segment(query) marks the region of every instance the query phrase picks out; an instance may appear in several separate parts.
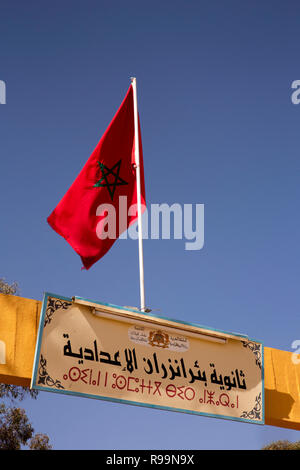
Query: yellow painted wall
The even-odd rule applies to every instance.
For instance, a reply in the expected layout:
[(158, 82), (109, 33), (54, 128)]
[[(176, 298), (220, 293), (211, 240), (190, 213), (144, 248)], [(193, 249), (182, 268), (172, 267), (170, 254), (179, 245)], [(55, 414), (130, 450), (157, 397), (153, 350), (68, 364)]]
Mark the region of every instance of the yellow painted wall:
[[(300, 355), (294, 355), (294, 353), (266, 347), (264, 348), (265, 362), (265, 423), (270, 425), (300, 430)], [(294, 364), (293, 359), (299, 361), (299, 364)]]
[[(41, 307), (41, 301), (9, 295), (0, 294), (0, 382), (10, 384), (26, 386), (30, 385)], [(269, 425), (300, 430), (300, 355), (296, 356), (296, 362), (293, 353), (265, 347), (264, 352), (265, 380), (265, 423)]]
[[(34, 356), (41, 306), (40, 301), (9, 295), (0, 294), (0, 382), (10, 384), (26, 386), (30, 385)], [(5, 364), (3, 364), (3, 354), (5, 357)]]

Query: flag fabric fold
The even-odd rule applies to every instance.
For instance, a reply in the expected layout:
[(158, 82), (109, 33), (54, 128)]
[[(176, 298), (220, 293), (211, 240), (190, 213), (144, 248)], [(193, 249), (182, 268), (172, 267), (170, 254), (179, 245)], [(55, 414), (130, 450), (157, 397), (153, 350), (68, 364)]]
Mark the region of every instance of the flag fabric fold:
[[(88, 269), (106, 254), (118, 237), (131, 225), (137, 220), (137, 193), (135, 159), (135, 147), (133, 89), (131, 84), (125, 97), (113, 119), (76, 179), (48, 218), (49, 225), (66, 240), (81, 258), (84, 268)], [(139, 122), (139, 144), (141, 187), (141, 197), (142, 211), (146, 208), (144, 173), (141, 134)]]

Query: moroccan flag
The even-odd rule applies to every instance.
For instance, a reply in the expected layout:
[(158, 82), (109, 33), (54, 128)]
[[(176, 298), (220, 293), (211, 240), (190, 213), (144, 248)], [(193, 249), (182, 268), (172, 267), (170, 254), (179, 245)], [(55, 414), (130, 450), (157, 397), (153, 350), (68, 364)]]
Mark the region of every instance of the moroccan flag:
[[(84, 267), (88, 269), (96, 262), (105, 255), (119, 236), (132, 224), (137, 220), (137, 193), (135, 159), (134, 106), (132, 85), (130, 85), (127, 94), (109, 126), (78, 176), (47, 220), (50, 226), (69, 243), (81, 258)], [(140, 125), (139, 123), (139, 142), (142, 212), (145, 208), (145, 191), (143, 161)]]

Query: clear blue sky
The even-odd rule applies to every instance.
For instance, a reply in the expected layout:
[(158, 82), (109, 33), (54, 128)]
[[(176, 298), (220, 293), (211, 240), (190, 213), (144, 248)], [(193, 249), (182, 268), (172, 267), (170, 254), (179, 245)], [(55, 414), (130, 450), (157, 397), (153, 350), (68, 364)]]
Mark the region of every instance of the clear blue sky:
[[(137, 77), (144, 157), (147, 203), (201, 203), (205, 205), (205, 247), (199, 251), (186, 251), (182, 240), (146, 240), (144, 246), (146, 303), (158, 314), (223, 330), (244, 333), (268, 346), (289, 351), (294, 339), (300, 339), (299, 316), (299, 244), (300, 234), (299, 211), (299, 139), (300, 107), (291, 103), (291, 82), (299, 78), (299, 29), (300, 7), (297, 1), (190, 1), (102, 1), (54, 0), (50, 2), (2, 0), (0, 8), (0, 78), (7, 84), (7, 105), (0, 105), (1, 273), (9, 282), (19, 281), (21, 296), (42, 300), (44, 290), (71, 297), (75, 295), (119, 305), (139, 305), (138, 248), (134, 240), (119, 240), (105, 257), (88, 271), (81, 271), (80, 259), (66, 242), (47, 225), (46, 219), (85, 163), (124, 97), (133, 75)], [(95, 400), (41, 392), (36, 402), (28, 400), (24, 404), (37, 432), (47, 432), (55, 449), (257, 449), (273, 439), (300, 439), (296, 431), (117, 404)]]

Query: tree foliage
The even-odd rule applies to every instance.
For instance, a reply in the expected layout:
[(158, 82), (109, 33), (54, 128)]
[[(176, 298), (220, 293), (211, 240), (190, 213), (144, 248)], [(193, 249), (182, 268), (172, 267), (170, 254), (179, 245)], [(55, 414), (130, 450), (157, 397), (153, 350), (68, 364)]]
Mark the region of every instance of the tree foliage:
[(285, 440), (277, 440), (279, 441), (275, 441), (262, 448), (262, 450), (300, 450), (300, 441), (294, 442), (295, 443)]
[(19, 291), (19, 287), (16, 281), (11, 284), (8, 284), (5, 280), (4, 278), (0, 278), (0, 293), (1, 293), (9, 295), (14, 295), (18, 293)]
[[(52, 447), (49, 442), (49, 437), (44, 434), (34, 434), (34, 429), (28, 418), (24, 409), (14, 406), (15, 402), (24, 400), (28, 395), (34, 399), (37, 397), (38, 392), (29, 388), (0, 383), (0, 398), (8, 403), (4, 402), (0, 403), (0, 450), (19, 450), (23, 449), (38, 450), (50, 450)], [(10, 295), (14, 295), (18, 293), (19, 289), (17, 283), (8, 284), (2, 277), (0, 280), (0, 293)]]

